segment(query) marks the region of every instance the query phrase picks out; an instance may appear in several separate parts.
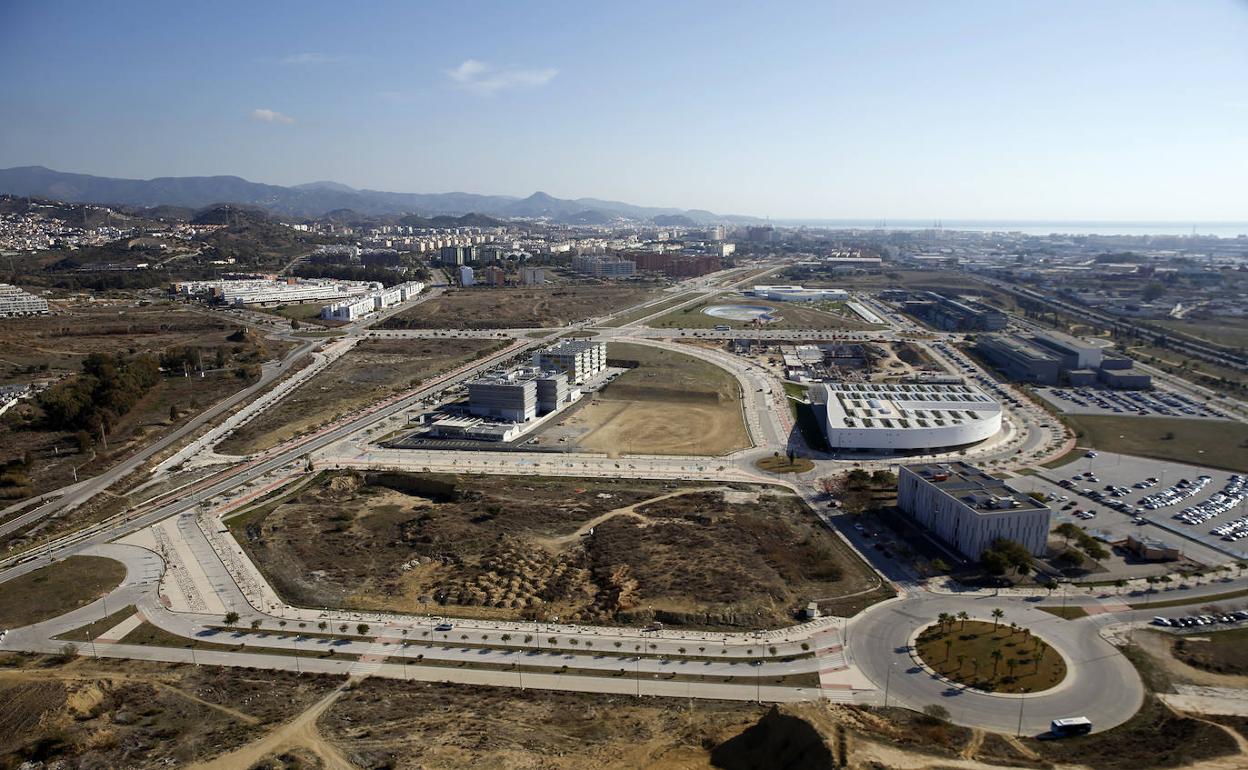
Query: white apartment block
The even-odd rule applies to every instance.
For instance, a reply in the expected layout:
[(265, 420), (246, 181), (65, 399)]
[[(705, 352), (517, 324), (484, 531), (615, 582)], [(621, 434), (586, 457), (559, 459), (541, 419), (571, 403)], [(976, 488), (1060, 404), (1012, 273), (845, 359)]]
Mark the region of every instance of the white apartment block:
[(574, 271), (598, 278), (615, 278), (631, 276), (635, 274), (635, 261), (625, 259), (612, 259), (595, 256), (577, 256), (572, 258), (572, 267)]
[(406, 301), (418, 295), (424, 288), (423, 282), (411, 281), (388, 288), (373, 291), (359, 297), (337, 302), (323, 308), (320, 315), (322, 319), (328, 320), (349, 322)]
[(246, 279), (227, 279), (207, 281), (191, 281), (174, 284), (174, 291), (185, 296), (192, 296), (205, 294), (230, 304), (258, 304), (263, 305), (344, 299), (383, 289), (380, 283), (372, 282), (320, 279), (280, 278), (250, 278)]
[(43, 298), (29, 293), (16, 286), (0, 282), (0, 316), (19, 316), (39, 314), (48, 312), (48, 302)]
[(575, 339), (567, 339), (559, 342), (534, 354), (533, 362), (537, 367), (565, 372), (570, 382), (576, 384), (582, 383), (604, 370), (607, 365), (606, 343)]
[(898, 507), (921, 525), (967, 558), (976, 560), (1000, 538), (1019, 542), (1037, 557), (1046, 553), (1051, 513), (1048, 507), (1028, 496), (1017, 493), (1002, 481), (963, 461), (902, 466), (899, 471), (898, 492)]

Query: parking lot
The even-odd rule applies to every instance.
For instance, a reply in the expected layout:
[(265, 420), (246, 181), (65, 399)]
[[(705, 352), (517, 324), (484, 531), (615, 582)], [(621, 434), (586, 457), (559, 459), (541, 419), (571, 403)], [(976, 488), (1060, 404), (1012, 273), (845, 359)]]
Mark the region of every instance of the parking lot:
[(1016, 486), (1031, 492), (1030, 485), (1053, 496), (1057, 522), (1072, 520), (1091, 531), (1101, 530), (1112, 539), (1126, 538), (1127, 533), (1155, 537), (1180, 547), (1188, 558), (1210, 565), (1248, 557), (1248, 479), (1246, 475), (1120, 454), (1090, 452), (1056, 469), (1043, 469), (1038, 476), (1019, 480)]
[(1162, 388), (1144, 391), (1113, 390), (1100, 386), (1052, 387), (1038, 388), (1036, 392), (1062, 413), (1088, 415), (1157, 416), (1186, 418), (1227, 419), (1226, 415), (1219, 410), (1178, 392)]

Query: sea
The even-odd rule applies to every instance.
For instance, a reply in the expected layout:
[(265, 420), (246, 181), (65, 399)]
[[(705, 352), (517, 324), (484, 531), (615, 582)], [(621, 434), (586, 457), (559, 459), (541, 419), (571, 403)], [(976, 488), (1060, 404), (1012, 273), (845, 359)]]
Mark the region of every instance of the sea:
[(776, 224), (786, 226), (802, 226), (835, 229), (884, 230), (894, 231), (941, 229), (953, 231), (1019, 233), (1032, 236), (1067, 235), (1142, 236), (1193, 236), (1228, 238), (1248, 237), (1248, 222), (1169, 222), (1008, 220), (890, 220), (816, 219), (812, 220), (775, 220)]

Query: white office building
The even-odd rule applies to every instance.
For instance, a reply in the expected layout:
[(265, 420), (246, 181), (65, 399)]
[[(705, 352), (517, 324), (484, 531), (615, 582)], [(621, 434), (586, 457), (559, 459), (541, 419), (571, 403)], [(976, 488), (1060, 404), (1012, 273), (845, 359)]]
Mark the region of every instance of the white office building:
[(381, 288), (357, 297), (328, 305), (322, 309), (320, 317), (325, 320), (349, 322), (406, 301), (413, 298), (423, 290), (424, 284), (418, 281), (412, 281), (386, 288)]
[(826, 301), (844, 301), (849, 299), (850, 293), (841, 289), (832, 289), (806, 288), (800, 285), (754, 285), (748, 293), (757, 298), (778, 301), (796, 301), (803, 302)]
[(974, 444), (996, 435), (1001, 430), (1002, 412), (1001, 405), (973, 386), (960, 382), (948, 383), (829, 383), (822, 386), (826, 407), (825, 433), (830, 447), (835, 450), (866, 450), (905, 451), (946, 449)]
[(607, 365), (606, 343), (580, 339), (565, 339), (534, 354), (533, 362), (536, 367), (566, 372), (569, 382), (576, 384), (582, 383), (603, 371)]
[(48, 304), (45, 299), (25, 291), (16, 286), (5, 283), (0, 283), (0, 317), (21, 316), (48, 313)]
[(899, 469), (898, 507), (918, 523), (967, 558), (976, 560), (1000, 538), (1020, 543), (1034, 556), (1043, 556), (1046, 552), (1051, 513), (1047, 506), (1010, 488), (1002, 481), (963, 461), (905, 466)]

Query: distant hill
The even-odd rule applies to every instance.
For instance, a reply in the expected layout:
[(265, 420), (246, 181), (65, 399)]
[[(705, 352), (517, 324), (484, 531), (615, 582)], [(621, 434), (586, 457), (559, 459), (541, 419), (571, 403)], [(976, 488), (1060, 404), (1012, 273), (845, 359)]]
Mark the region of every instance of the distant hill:
[(0, 193), (120, 207), (172, 207), (198, 209), (224, 203), (261, 208), (283, 218), (317, 218), (329, 212), (348, 210), (363, 217), (411, 214), (426, 218), (475, 214), (496, 218), (542, 219), (555, 223), (604, 223), (621, 219), (646, 222), (657, 216), (682, 216), (697, 224), (712, 222), (748, 223), (762, 221), (752, 217), (724, 216), (705, 211), (637, 206), (621, 202), (584, 198), (575, 200), (559, 199), (539, 191), (526, 198), (465, 193), (401, 193), (352, 188), (336, 182), (320, 181), (289, 187), (252, 182), (235, 176), (164, 177), (147, 180), (123, 179), (61, 172), (37, 166), (0, 169)]

